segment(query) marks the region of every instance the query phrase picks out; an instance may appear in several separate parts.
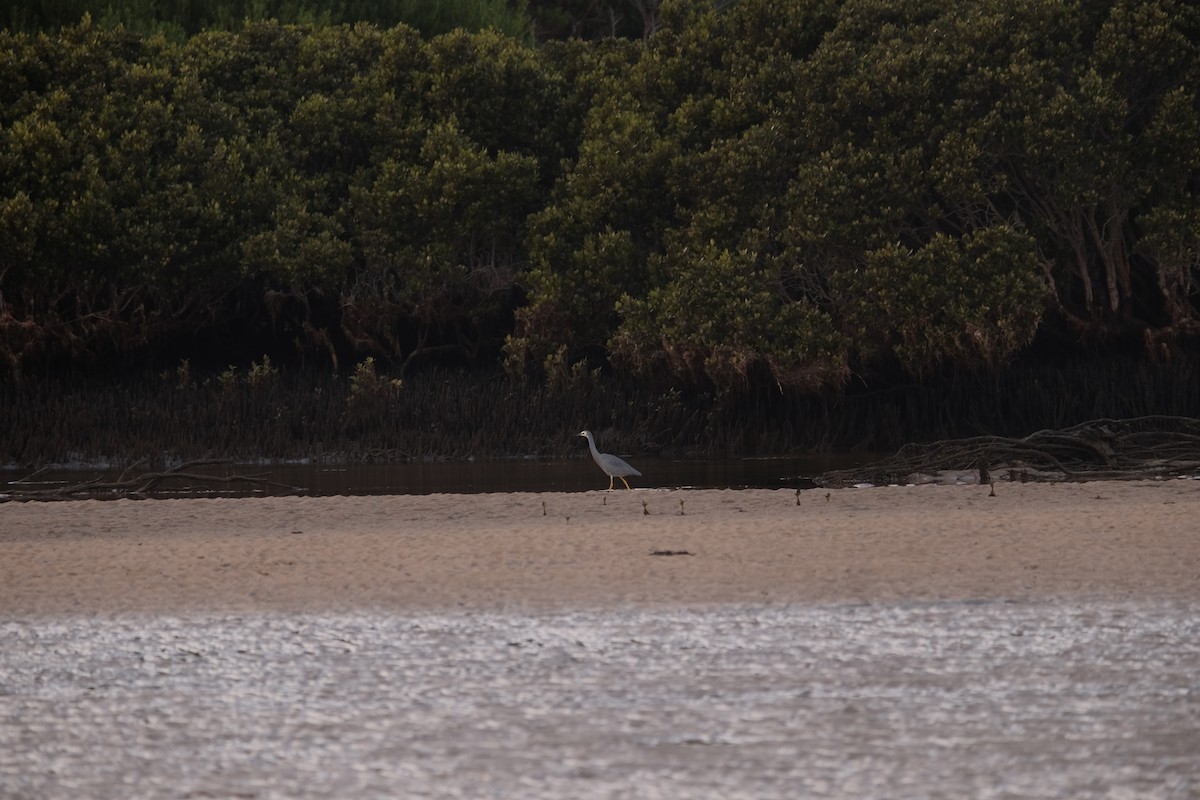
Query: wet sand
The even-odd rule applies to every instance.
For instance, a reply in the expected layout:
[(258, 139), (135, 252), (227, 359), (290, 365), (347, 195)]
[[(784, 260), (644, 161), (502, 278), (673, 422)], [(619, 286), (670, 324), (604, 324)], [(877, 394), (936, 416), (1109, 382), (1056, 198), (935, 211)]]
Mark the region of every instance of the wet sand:
[(987, 487), (937, 486), (821, 490), (684, 490), (362, 497), (136, 500), (0, 504), (0, 616), (65, 613), (412, 610), (465, 609), (531, 611), (638, 606), (1014, 599), (1149, 599), (1191, 602), (1200, 599), (1200, 483), (1193, 480), (1059, 484), (998, 484), (993, 498)]

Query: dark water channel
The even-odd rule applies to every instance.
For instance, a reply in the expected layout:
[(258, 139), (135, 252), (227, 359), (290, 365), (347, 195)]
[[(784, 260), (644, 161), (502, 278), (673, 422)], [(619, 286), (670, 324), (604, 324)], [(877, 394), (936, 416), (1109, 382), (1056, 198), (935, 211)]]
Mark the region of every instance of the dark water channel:
[[(155, 488), (156, 496), (246, 496), (267, 494), (354, 495), (562, 491), (583, 491), (608, 488), (608, 478), (589, 458), (562, 460), (529, 458), (498, 461), (364, 464), (251, 464), (190, 467), (186, 471), (218, 478), (249, 476), (260, 482), (185, 480), (168, 480)], [(629, 456), (628, 460), (644, 474), (630, 479), (631, 486), (642, 488), (812, 488), (814, 478), (832, 470), (857, 466), (875, 459), (873, 455), (859, 454), (826, 454), (734, 459), (677, 459)], [(68, 486), (93, 480), (116, 481), (122, 478), (123, 470), (80, 467), (64, 467), (43, 471), (33, 476), (24, 470), (0, 470), (0, 494), (6, 486), (26, 488)], [(149, 470), (130, 471), (125, 477)]]
[[(506, 461), (330, 466), (272, 466), (271, 473), (281, 482), (305, 488), (312, 494), (400, 494), (551, 491), (583, 491), (608, 488), (608, 477), (589, 459), (557, 460), (530, 459)], [(765, 488), (812, 487), (814, 478), (825, 472), (864, 461), (862, 456), (806, 456), (747, 459), (706, 460), (701, 459), (628, 458), (644, 475), (629, 479), (632, 486), (642, 488)]]

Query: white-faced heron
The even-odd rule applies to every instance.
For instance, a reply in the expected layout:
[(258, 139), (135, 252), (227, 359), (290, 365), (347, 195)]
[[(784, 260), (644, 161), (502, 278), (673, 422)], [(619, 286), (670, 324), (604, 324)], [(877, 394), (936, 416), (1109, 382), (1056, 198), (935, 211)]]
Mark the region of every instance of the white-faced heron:
[(642, 476), (639, 471), (617, 456), (598, 452), (592, 433), (588, 430), (584, 430), (578, 435), (587, 439), (592, 457), (602, 471), (610, 477), (609, 491), (614, 488), (614, 478), (620, 478), (627, 489), (632, 489), (626, 480), (626, 476)]

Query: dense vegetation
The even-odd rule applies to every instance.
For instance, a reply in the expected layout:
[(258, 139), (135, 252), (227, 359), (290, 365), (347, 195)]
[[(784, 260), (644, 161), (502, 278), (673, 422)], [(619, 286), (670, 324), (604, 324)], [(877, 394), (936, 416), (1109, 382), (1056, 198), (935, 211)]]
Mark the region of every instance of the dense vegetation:
[(19, 3), (10, 2), (0, 22), (8, 30), (28, 33), (51, 32), (76, 24), (85, 17), (94, 17), (97, 23), (108, 28), (118, 25), (140, 33), (158, 33), (179, 40), (210, 30), (238, 30), (248, 23), (274, 20), (285, 23), (319, 25), (369, 23), (384, 27), (405, 23), (428, 35), (442, 34), (459, 27), (471, 30), (492, 28), (519, 38), (530, 36), (534, 26), (524, 3), (516, 0), (373, 0), (114, 0), (101, 4), (88, 0), (25, 0)]
[[(920, 378), (935, 372), (993, 373), (1037, 343), (1056, 352), (1121, 350), (1159, 361), (1186, 356), (1200, 333), (1200, 8), (1185, 0), (905, 0), (743, 0), (734, 4), (679, 0), (652, 5), (644, 37), (530, 42), (492, 29), (425, 36), (409, 25), (248, 23), (178, 38), (86, 22), (52, 33), (0, 32), (0, 368), (8, 381), (72, 363), (245, 364), (264, 355), (348, 374), (369, 355), (390, 375), (423, 363), (504, 364), (510, 374), (567, 383), (602, 365), (648, 386), (700, 388), (715, 395), (766, 385), (792, 398), (844, 386), (851, 377)], [(550, 18), (546, 3), (518, 9)]]
[[(271, 20), (294, 24), (351, 24), (365, 21), (383, 28), (405, 23), (430, 36), (461, 28), (474, 31), (491, 28), (521, 39), (532, 38), (539, 40), (558, 38), (596, 39), (612, 37), (647, 38), (659, 27), (659, 0), (214, 0), (110, 0), (100, 5), (92, 0), (15, 0), (0, 8), (0, 27), (24, 33), (54, 32), (89, 15), (103, 26), (119, 25), (143, 33), (160, 33), (177, 40), (209, 30), (239, 30), (245, 23)], [(735, 0), (717, 0), (719, 6)]]

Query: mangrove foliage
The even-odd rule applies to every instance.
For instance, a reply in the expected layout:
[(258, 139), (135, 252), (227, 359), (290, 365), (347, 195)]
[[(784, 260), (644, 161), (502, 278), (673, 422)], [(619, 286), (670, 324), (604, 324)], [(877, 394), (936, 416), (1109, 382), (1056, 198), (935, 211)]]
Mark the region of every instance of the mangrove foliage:
[(990, 375), (1028, 353), (1116, 353), (1164, 364), (1193, 352), (1200, 328), (1200, 7), (1186, 0), (742, 0), (645, 3), (646, 18), (571, 16), (569, 4), (496, 5), (554, 23), (561, 39), (529, 36), (497, 24), (441, 31), (324, 17), (290, 23), (249, 19), (226, 30), (143, 31), (87, 19), (49, 32), (13, 25), (0, 33), (0, 369), (4, 382), (80, 364), (169, 369), (186, 362), (218, 368), (263, 357), (347, 376), (369, 357), (382, 374), (401, 378), (420, 365), (493, 367), (547, 385), (597, 368), (648, 387), (726, 395), (765, 386), (791, 399), (948, 373)]

